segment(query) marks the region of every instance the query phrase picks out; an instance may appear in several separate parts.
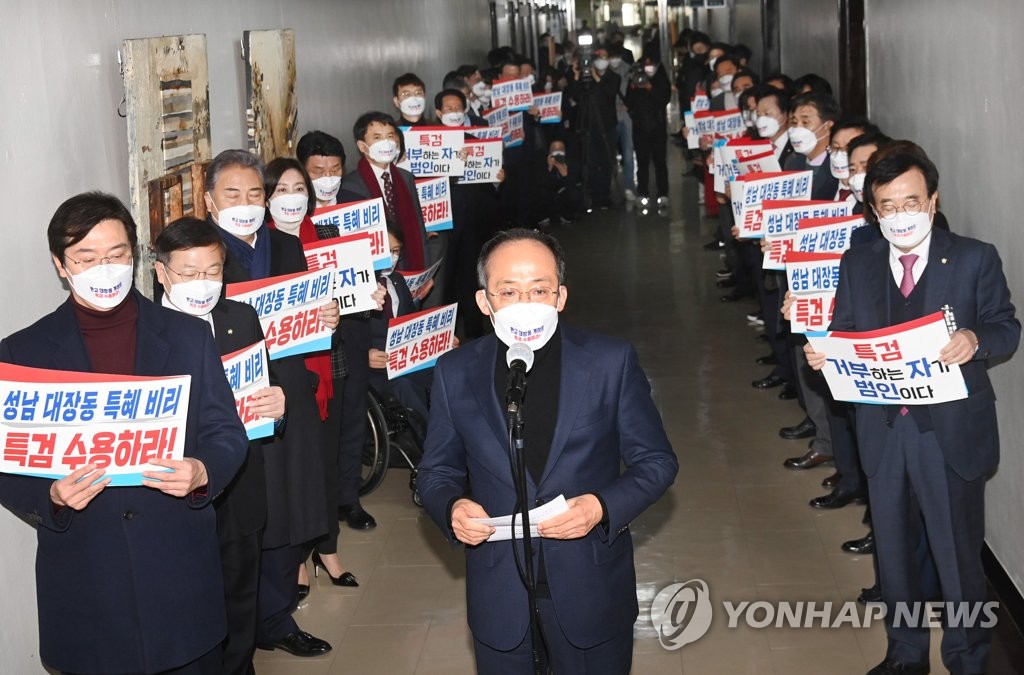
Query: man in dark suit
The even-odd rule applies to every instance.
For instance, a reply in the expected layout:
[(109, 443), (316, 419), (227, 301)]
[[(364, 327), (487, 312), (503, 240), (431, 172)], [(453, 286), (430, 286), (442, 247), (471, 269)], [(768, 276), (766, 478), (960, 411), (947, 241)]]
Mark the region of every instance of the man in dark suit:
[(496, 332), (441, 357), (435, 371), (428, 434), (417, 480), (425, 508), (450, 541), (466, 544), (468, 620), (473, 633), (478, 672), (485, 674), (532, 673), (527, 590), (517, 571), (516, 556), (521, 542), (487, 541), (494, 529), (473, 520), (512, 513), (517, 499), (509, 461), (509, 436), (501, 406), (509, 370), (505, 354), (517, 335), (530, 335), (536, 361), (527, 376), (528, 387), (523, 405), (527, 503), (533, 508), (564, 494), (570, 509), (540, 524), (533, 550), (542, 645), (535, 646), (555, 672), (628, 673), (632, 654), (632, 627), (638, 613), (629, 523), (659, 498), (674, 480), (678, 466), (634, 349), (624, 342), (558, 324), (557, 317), (565, 305), (564, 262), (559, 244), (547, 234), (515, 228), (495, 236), (481, 251), (481, 290), (477, 296), (482, 312), (492, 317)]
[[(868, 480), (888, 638), (887, 658), (869, 674), (928, 673), (929, 628), (893, 624), (897, 603), (929, 601), (919, 573), (920, 562), (914, 551), (926, 529), (931, 558), (938, 572), (943, 601), (957, 603), (983, 603), (988, 595), (980, 557), (984, 536), (984, 483), (998, 465), (999, 451), (994, 392), (986, 371), (988, 359), (1009, 357), (1018, 346), (1020, 331), (999, 257), (993, 245), (932, 228), (938, 197), (938, 171), (921, 150), (890, 153), (873, 164), (867, 174), (864, 199), (872, 218), (878, 220), (884, 239), (850, 249), (843, 257), (831, 331), (869, 331), (912, 320), (951, 306), (958, 329), (937, 356), (944, 364), (959, 364), (969, 392), (968, 398), (942, 404), (906, 406), (856, 405), (856, 429), (863, 468)], [(943, 664), (955, 674), (985, 672), (990, 646), (990, 632), (977, 623), (944, 628), (942, 647)], [(827, 356), (806, 347), (808, 362), (815, 370), (824, 367)]]
[(50, 250), (59, 275), (68, 281), (72, 296), (57, 310), (0, 342), (0, 361), (31, 367), (70, 371), (152, 376), (191, 376), (183, 460), (152, 460), (173, 473), (143, 472), (144, 487), (109, 487), (103, 471), (89, 463), (57, 481), (0, 474), (0, 493), (4, 504), (37, 525), (38, 543), (36, 566), (41, 659), (51, 668), (74, 673), (221, 673), (220, 644), (227, 630), (214, 510), (207, 507), (228, 485), (245, 458), (247, 441), (211, 335), (202, 322), (154, 305), (131, 287), (137, 230), (129, 211), (112, 195), (86, 193), (68, 199), (56, 211), (48, 227)]
[[(215, 501), (228, 623), (228, 636), (223, 645), (223, 674), (253, 674), (252, 658), (256, 647), (257, 603), (262, 531), (266, 522), (267, 502), (262, 438), (250, 441), (247, 458), (235, 478)], [(262, 342), (265, 338), (257, 313), (249, 305), (221, 298), (226, 247), (216, 229), (204, 221), (186, 217), (171, 223), (159, 235), (153, 245), (157, 259), (154, 266), (162, 291), (161, 304), (169, 309), (200, 317), (212, 330), (221, 357)], [(271, 372), (271, 386), (255, 393), (250, 400), (250, 412), (282, 424), (285, 411), (285, 395)]]

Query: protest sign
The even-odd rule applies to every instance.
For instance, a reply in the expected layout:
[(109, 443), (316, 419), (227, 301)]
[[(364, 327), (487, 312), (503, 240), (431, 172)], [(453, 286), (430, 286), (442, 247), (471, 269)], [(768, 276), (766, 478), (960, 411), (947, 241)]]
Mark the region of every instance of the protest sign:
[(794, 295), (831, 292), (835, 292), (839, 279), (839, 266), (842, 255), (827, 253), (802, 253), (791, 250), (787, 255), (785, 266), (789, 289)]
[(699, 135), (697, 124), (694, 116), (694, 112), (690, 111), (684, 111), (683, 115), (685, 128), (687, 129), (686, 140), (688, 150), (695, 150), (699, 148)]
[(431, 279), (433, 278), (443, 261), (443, 258), (425, 270), (419, 271), (401, 271), (399, 272), (405, 280), (411, 294), (415, 297), (416, 293)]
[(715, 119), (710, 111), (694, 112), (694, 120), (696, 125), (698, 140), (702, 136), (715, 134)]
[(387, 236), (387, 228), (384, 212), (383, 199), (379, 197), (350, 203), (317, 208), (311, 218), (315, 226), (329, 225), (337, 228), (340, 236), (364, 232), (370, 236), (371, 254), (375, 270), (391, 268), (390, 248)]
[(520, 79), (495, 80), (492, 84), (491, 102), (494, 108), (507, 107), (510, 112), (528, 110), (533, 103), (532, 85), (527, 78), (518, 78)]
[(810, 200), (812, 170), (770, 173), (752, 173), (738, 177), (733, 181), (731, 189), (731, 199), (736, 223), (739, 228), (741, 238), (761, 238), (765, 235), (762, 220), (762, 203), (768, 200)]
[(870, 332), (826, 332), (808, 333), (807, 338), (813, 349), (828, 358), (822, 371), (835, 400), (855, 403), (906, 406), (940, 403), (968, 398), (968, 391), (959, 365), (944, 365), (939, 358), (939, 351), (948, 344), (950, 338), (944, 315), (940, 311), (913, 321)]
[(503, 143), (501, 138), (466, 142), (467, 152), (464, 173), (459, 182), (467, 184), (478, 183), (499, 183), (498, 174), (502, 168), (503, 152)]
[(793, 295), (790, 313), (790, 329), (793, 334), (800, 334), (825, 330), (830, 325), (834, 311), (835, 303), (835, 291), (829, 292)]
[(284, 275), (246, 282), (230, 284), (226, 287), (226, 298), (252, 305), (259, 316), (270, 358), (275, 359), (329, 349), (332, 332), (320, 318), (319, 308), (331, 301), (336, 271), (332, 269), (321, 270)]
[(443, 177), (416, 180), (416, 184), (426, 232), (436, 232), (453, 229), (451, 198), (448, 177)]
[(388, 361), (387, 368), (388, 380), (413, 372), (432, 367), (440, 355), (454, 348), (454, 333), (457, 305), (453, 304), (396, 318), (390, 320), (386, 341)]
[(704, 93), (699, 93), (691, 98), (691, 104), (690, 109), (694, 112), (704, 112), (710, 110), (710, 98)]
[(309, 270), (335, 270), (331, 297), (338, 300), (340, 315), (345, 315), (376, 310), (377, 306), (371, 295), (378, 289), (371, 251), (371, 243), (369, 238), (364, 232), (343, 237), (319, 241), (303, 246)]
[(832, 218), (801, 218), (796, 232), (765, 236), (769, 247), (765, 252), (762, 265), (763, 269), (784, 269), (787, 251), (812, 252), (841, 253), (849, 248), (852, 231), (866, 224), (862, 216), (841, 216)]
[(535, 95), (533, 99), (533, 106), (539, 109), (540, 113), (539, 119), (539, 123), (544, 124), (549, 124), (560, 123), (562, 120), (562, 92), (555, 92), (541, 95)]
[(734, 108), (734, 110), (710, 111), (714, 121), (714, 133), (718, 135), (733, 138), (740, 136), (746, 133), (746, 128), (739, 110)]
[(58, 371), (0, 364), (0, 399), (3, 416), (0, 420), (0, 472), (58, 480), (89, 462), (97, 465), (116, 486), (137, 486), (142, 484), (142, 471), (164, 471), (148, 462), (154, 459), (181, 460), (183, 456), (191, 381), (191, 376), (146, 377)]
[(418, 177), (441, 176), (462, 176), (464, 166), (460, 152), (465, 142), (465, 130), (460, 127), (417, 126), (419, 127), (402, 127), (405, 142), (406, 156), (402, 166)]
[(250, 440), (268, 437), (274, 434), (274, 420), (262, 417), (252, 412), (251, 407), (255, 393), (270, 386), (265, 342), (261, 341), (252, 345), (222, 357), (224, 371), (235, 398), (236, 408)]
[(504, 107), (496, 107), (483, 113), (483, 117), (491, 128), (501, 128), (501, 137), (506, 144), (510, 141), (510, 127), (509, 123), (510, 111)]
[(752, 173), (776, 173), (781, 171), (781, 167), (775, 154), (774, 150), (768, 150), (757, 154), (753, 154), (738, 160), (738, 175), (744, 175)]
[(506, 143), (506, 147), (511, 148), (521, 146), (525, 141), (525, 133), (523, 115), (522, 113), (510, 113), (508, 120), (509, 136)]
[(464, 131), (469, 135), (479, 139), (501, 139), (503, 136), (503, 129), (499, 126), (489, 126), (485, 127), (473, 127), (465, 128)]

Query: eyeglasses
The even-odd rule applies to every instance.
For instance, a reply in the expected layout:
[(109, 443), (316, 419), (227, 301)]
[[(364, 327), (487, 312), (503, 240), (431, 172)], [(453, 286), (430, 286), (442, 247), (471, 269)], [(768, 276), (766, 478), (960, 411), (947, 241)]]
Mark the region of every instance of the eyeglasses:
[(505, 305), (524, 301), (531, 302), (546, 303), (553, 297), (558, 297), (558, 291), (547, 287), (538, 287), (532, 288), (526, 291), (521, 291), (514, 288), (508, 287), (499, 289), (494, 293), (486, 292), (487, 295), (497, 298), (501, 304)]
[(926, 208), (927, 202), (922, 202), (915, 199), (911, 199), (903, 203), (902, 207), (898, 207), (893, 204), (886, 204), (879, 208), (872, 207), (876, 214), (882, 218), (891, 218), (901, 211), (909, 216), (913, 216), (922, 212)]
[(116, 255), (101, 257), (87, 257), (80, 260), (76, 260), (65, 254), (65, 259), (74, 263), (84, 270), (88, 269), (97, 265), (108, 264), (124, 265), (131, 263), (132, 255), (130, 250)]
[(426, 93), (422, 90), (406, 90), (398, 94), (398, 99), (404, 99), (416, 96), (417, 97), (424, 97)]
[(165, 263), (163, 263), (165, 268), (173, 272), (182, 279), (187, 282), (201, 278), (204, 280), (212, 278), (219, 279), (222, 274), (223, 270), (222, 266), (218, 265), (211, 268), (203, 272), (180, 272), (171, 268)]

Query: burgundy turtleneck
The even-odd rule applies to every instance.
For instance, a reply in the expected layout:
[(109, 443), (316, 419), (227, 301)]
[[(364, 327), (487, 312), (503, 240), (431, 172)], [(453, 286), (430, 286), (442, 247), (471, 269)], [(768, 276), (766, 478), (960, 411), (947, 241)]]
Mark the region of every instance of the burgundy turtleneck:
[(72, 296), (69, 300), (73, 308), (93, 371), (99, 373), (129, 375), (134, 374), (136, 349), (137, 322), (139, 314), (138, 302), (133, 292), (116, 307), (105, 311), (100, 311), (83, 306)]

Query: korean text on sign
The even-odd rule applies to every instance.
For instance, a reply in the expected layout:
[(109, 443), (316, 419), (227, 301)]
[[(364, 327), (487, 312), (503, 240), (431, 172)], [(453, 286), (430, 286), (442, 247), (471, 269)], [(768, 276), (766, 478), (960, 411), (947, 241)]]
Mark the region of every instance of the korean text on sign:
[(503, 136), (503, 129), (499, 126), (488, 126), (486, 127), (473, 127), (465, 128), (464, 131), (469, 135), (475, 138), (482, 139), (501, 139)]
[(509, 121), (510, 113), (508, 108), (504, 107), (496, 107), (482, 114), (490, 127), (497, 127), (501, 129), (501, 136), (506, 144), (511, 140)]
[(390, 320), (386, 341), (386, 350), (388, 358), (387, 373), (389, 380), (406, 374), (432, 367), (439, 356), (454, 348), (454, 333), (457, 305), (453, 304), (397, 318)]
[(406, 155), (404, 165), (415, 177), (440, 176), (462, 176), (464, 165), (460, 152), (464, 144), (465, 132), (460, 128), (438, 127), (403, 127)]
[(841, 253), (849, 249), (853, 231), (866, 223), (862, 216), (853, 215), (833, 218), (801, 218), (796, 232), (777, 235), (766, 235), (768, 244), (763, 263), (763, 269), (783, 269), (789, 251), (812, 253)]
[(858, 403), (903, 406), (931, 404), (963, 399), (969, 395), (959, 366), (942, 364), (938, 355), (950, 338), (943, 313), (938, 312), (910, 322), (871, 332), (857, 333), (824, 332), (806, 334), (813, 349), (827, 357), (823, 372), (835, 400)]
[(560, 123), (562, 119), (562, 92), (555, 92), (542, 95), (535, 95), (533, 99), (533, 106), (539, 109), (540, 113), (539, 122), (542, 124)]
[(791, 250), (787, 255), (785, 266), (790, 291), (795, 295), (830, 292), (834, 293), (838, 285), (841, 254), (815, 253), (802, 253)]
[(320, 308), (332, 299), (335, 271), (331, 268), (227, 285), (226, 297), (253, 306), (259, 315), (271, 360), (329, 349), (332, 332), (320, 318)]
[(762, 219), (762, 204), (769, 200), (810, 200), (812, 171), (795, 171), (764, 174), (752, 173), (737, 178), (732, 184), (731, 197), (734, 214), (741, 238), (764, 238), (764, 225)]
[(179, 460), (183, 458), (191, 379), (189, 375), (159, 378), (55, 371), (0, 364), (0, 448), (0, 472), (55, 479), (65, 476), (87, 463), (93, 463), (106, 472), (116, 486), (141, 486), (143, 471), (164, 469), (148, 464), (153, 458)]
[(525, 130), (524, 126), (523, 113), (514, 113), (509, 116), (508, 124), (509, 136), (505, 146), (510, 148), (517, 147), (523, 144), (525, 140)]
[(341, 315), (377, 310), (377, 306), (372, 297), (377, 285), (371, 252), (371, 241), (365, 232), (321, 241), (303, 246), (309, 270), (335, 270), (335, 274), (331, 296), (338, 301)]
[(328, 225), (337, 227), (340, 236), (366, 231), (370, 235), (371, 252), (376, 270), (386, 269), (391, 266), (390, 249), (387, 236), (387, 230), (382, 197), (315, 209), (312, 219), (315, 226)]
[(529, 109), (533, 103), (533, 97), (532, 86), (529, 80), (525, 78), (510, 80), (497, 80), (493, 82), (491, 98), (492, 105), (496, 108), (506, 106), (509, 111), (521, 111)]
[(763, 227), (768, 246), (762, 265), (763, 269), (784, 270), (786, 252), (794, 249), (795, 235), (801, 220), (811, 218), (825, 218), (849, 216), (852, 211), (852, 205), (847, 202), (838, 202), (822, 200), (801, 201), (797, 200), (769, 200), (762, 203), (762, 217)]
[(265, 343), (262, 341), (222, 357), (224, 371), (235, 397), (236, 408), (250, 440), (268, 437), (274, 433), (274, 421), (258, 415), (252, 411), (254, 396), (257, 392), (270, 386), (268, 363)]
[(416, 180), (416, 184), (425, 228), (429, 232), (436, 232), (453, 229), (452, 207), (449, 181), (447, 177), (439, 177)]
[(494, 139), (482, 140), (466, 143), (467, 154), (464, 173), (459, 182), (468, 184), (475, 183), (499, 183), (498, 174), (502, 169), (503, 149), (502, 139)]
[(405, 281), (410, 292), (413, 296), (429, 281), (433, 278), (442, 263), (444, 259), (442, 258), (425, 270), (419, 271), (399, 271)]

